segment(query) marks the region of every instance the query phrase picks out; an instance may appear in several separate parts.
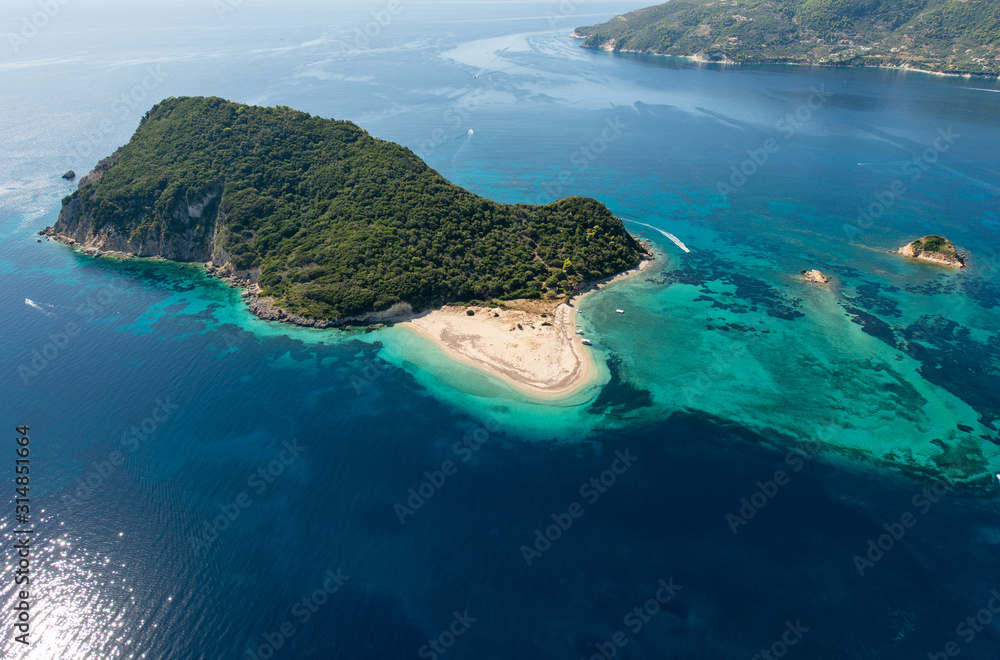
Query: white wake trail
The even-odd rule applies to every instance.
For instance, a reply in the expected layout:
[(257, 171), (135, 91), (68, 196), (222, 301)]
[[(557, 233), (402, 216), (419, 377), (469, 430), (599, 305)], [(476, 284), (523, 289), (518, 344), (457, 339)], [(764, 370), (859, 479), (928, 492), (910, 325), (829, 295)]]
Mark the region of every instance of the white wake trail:
[(644, 226), (657, 231), (669, 239), (685, 252), (689, 254), (690, 250), (682, 241), (680, 241), (676, 236), (654, 226), (649, 224), (627, 219), (622, 219), (625, 221)]
[(44, 309), (42, 306), (27, 298), (25, 298), (25, 303), (30, 306), (36, 309), (45, 315), (50, 317), (54, 316), (54, 314)]

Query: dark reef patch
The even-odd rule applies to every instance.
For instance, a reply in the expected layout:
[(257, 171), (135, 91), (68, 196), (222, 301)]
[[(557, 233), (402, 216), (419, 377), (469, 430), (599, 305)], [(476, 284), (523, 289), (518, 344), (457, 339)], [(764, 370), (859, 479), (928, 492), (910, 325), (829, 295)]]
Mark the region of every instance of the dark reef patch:
[(901, 313), (898, 302), (879, 294), (880, 290), (891, 292), (899, 291), (898, 287), (883, 287), (876, 283), (867, 281), (855, 288), (856, 295), (847, 297), (853, 303), (871, 312), (885, 316), (900, 317)]
[[(777, 288), (760, 279), (739, 273), (739, 267), (735, 263), (703, 250), (693, 249), (684, 262), (683, 266), (664, 273), (661, 279), (647, 278), (648, 282), (661, 286), (677, 283), (698, 286), (702, 294), (694, 300), (698, 302), (711, 302), (714, 308), (741, 314), (762, 312), (774, 317), (791, 320), (805, 315), (797, 309), (801, 303), (800, 299), (787, 296)], [(710, 281), (734, 287), (735, 293), (715, 293), (707, 285)]]
[(992, 309), (1000, 305), (1000, 286), (994, 283), (978, 277), (960, 276), (940, 274), (933, 281), (922, 284), (907, 286), (906, 291), (913, 294), (922, 295), (950, 295), (963, 296), (967, 299), (972, 300), (985, 309)]
[(924, 379), (949, 391), (970, 405), (979, 413), (981, 423), (996, 428), (995, 424), (1000, 421), (1000, 347), (1000, 336), (994, 335), (984, 342), (976, 341), (968, 328), (939, 315), (923, 315), (910, 325), (894, 325), (865, 310), (841, 302), (853, 322), (859, 325), (863, 331), (922, 363), (919, 372)]
[(611, 380), (602, 390), (596, 401), (588, 410), (589, 414), (606, 415), (613, 411), (619, 414), (643, 408), (651, 407), (653, 403), (650, 391), (632, 386), (621, 377), (621, 359), (614, 355), (610, 355), (607, 362), (611, 376)]
[(841, 303), (850, 316), (852, 321), (861, 326), (864, 332), (881, 340), (891, 346), (898, 348), (899, 343), (894, 326), (880, 319), (875, 315), (858, 308)]

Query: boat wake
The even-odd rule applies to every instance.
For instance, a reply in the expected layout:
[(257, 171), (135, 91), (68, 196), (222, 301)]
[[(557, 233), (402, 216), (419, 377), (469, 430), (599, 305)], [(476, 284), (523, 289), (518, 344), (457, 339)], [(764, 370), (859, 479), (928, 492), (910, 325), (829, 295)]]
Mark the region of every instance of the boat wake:
[(622, 219), (625, 221), (644, 226), (657, 231), (669, 239), (685, 252), (689, 254), (690, 250), (682, 241), (680, 241), (676, 236), (654, 226), (649, 224), (627, 219)]
[(51, 312), (50, 312), (37, 303), (25, 297), (25, 303), (30, 306), (36, 309), (45, 315), (51, 317), (56, 316)]

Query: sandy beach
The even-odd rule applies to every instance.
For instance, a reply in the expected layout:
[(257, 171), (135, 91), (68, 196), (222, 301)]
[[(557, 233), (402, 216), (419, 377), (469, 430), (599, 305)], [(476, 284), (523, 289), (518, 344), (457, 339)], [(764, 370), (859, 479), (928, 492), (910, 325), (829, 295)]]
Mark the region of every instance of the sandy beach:
[[(415, 317), (401, 324), (431, 340), (450, 358), (483, 369), (518, 389), (534, 396), (565, 397), (592, 382), (596, 374), (590, 349), (581, 343), (582, 337), (575, 334), (574, 309), (565, 304), (560, 304), (546, 312), (516, 308), (498, 308), (445, 306)], [(475, 315), (467, 315), (470, 309)]]
[(420, 334), (434, 343), (450, 358), (480, 368), (508, 383), (516, 389), (535, 397), (564, 398), (593, 383), (598, 375), (591, 347), (582, 344), (584, 336), (576, 334), (575, 303), (584, 295), (606, 284), (642, 271), (649, 262), (644, 260), (639, 267), (604, 281), (593, 283), (565, 302), (532, 300), (508, 301), (503, 307), (445, 306), (412, 317), (399, 324)]

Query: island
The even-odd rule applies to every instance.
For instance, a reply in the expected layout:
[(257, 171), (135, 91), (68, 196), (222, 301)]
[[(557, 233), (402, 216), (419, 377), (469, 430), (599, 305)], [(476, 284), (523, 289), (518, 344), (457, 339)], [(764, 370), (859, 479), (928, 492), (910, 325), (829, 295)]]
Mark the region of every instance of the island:
[(812, 270), (801, 270), (800, 273), (801, 277), (798, 279), (804, 281), (821, 284), (826, 284), (830, 282), (830, 278), (818, 270), (814, 269)]
[(678, 0), (620, 15), (603, 24), (577, 28), (572, 36), (585, 39), (583, 47), (613, 51), (684, 57), (710, 62), (775, 63), (895, 67), (940, 73), (994, 76), (1000, 74), (1000, 4), (979, 0), (779, 0)]
[(905, 256), (937, 265), (955, 268), (965, 268), (965, 256), (959, 252), (951, 241), (939, 235), (928, 235), (911, 242), (898, 249), (896, 252)]
[[(261, 318), (320, 328), (404, 320), (452, 354), (529, 389), (565, 393), (586, 382), (593, 373), (573, 329), (571, 298), (597, 283), (638, 268), (651, 254), (604, 205), (590, 198), (572, 197), (542, 205), (504, 204), (482, 198), (447, 181), (405, 147), (375, 138), (351, 122), (318, 117), (283, 106), (269, 108), (249, 106), (213, 97), (168, 98), (147, 112), (129, 143), (98, 163), (63, 202), (57, 223), (41, 232), (95, 256), (153, 257), (203, 264), (208, 273), (241, 287), (249, 310)], [(521, 348), (535, 346), (543, 358), (513, 354), (503, 344), (514, 336)], [(485, 318), (489, 309), (498, 323), (513, 326), (500, 342)], [(463, 303), (460, 314), (449, 303)]]

